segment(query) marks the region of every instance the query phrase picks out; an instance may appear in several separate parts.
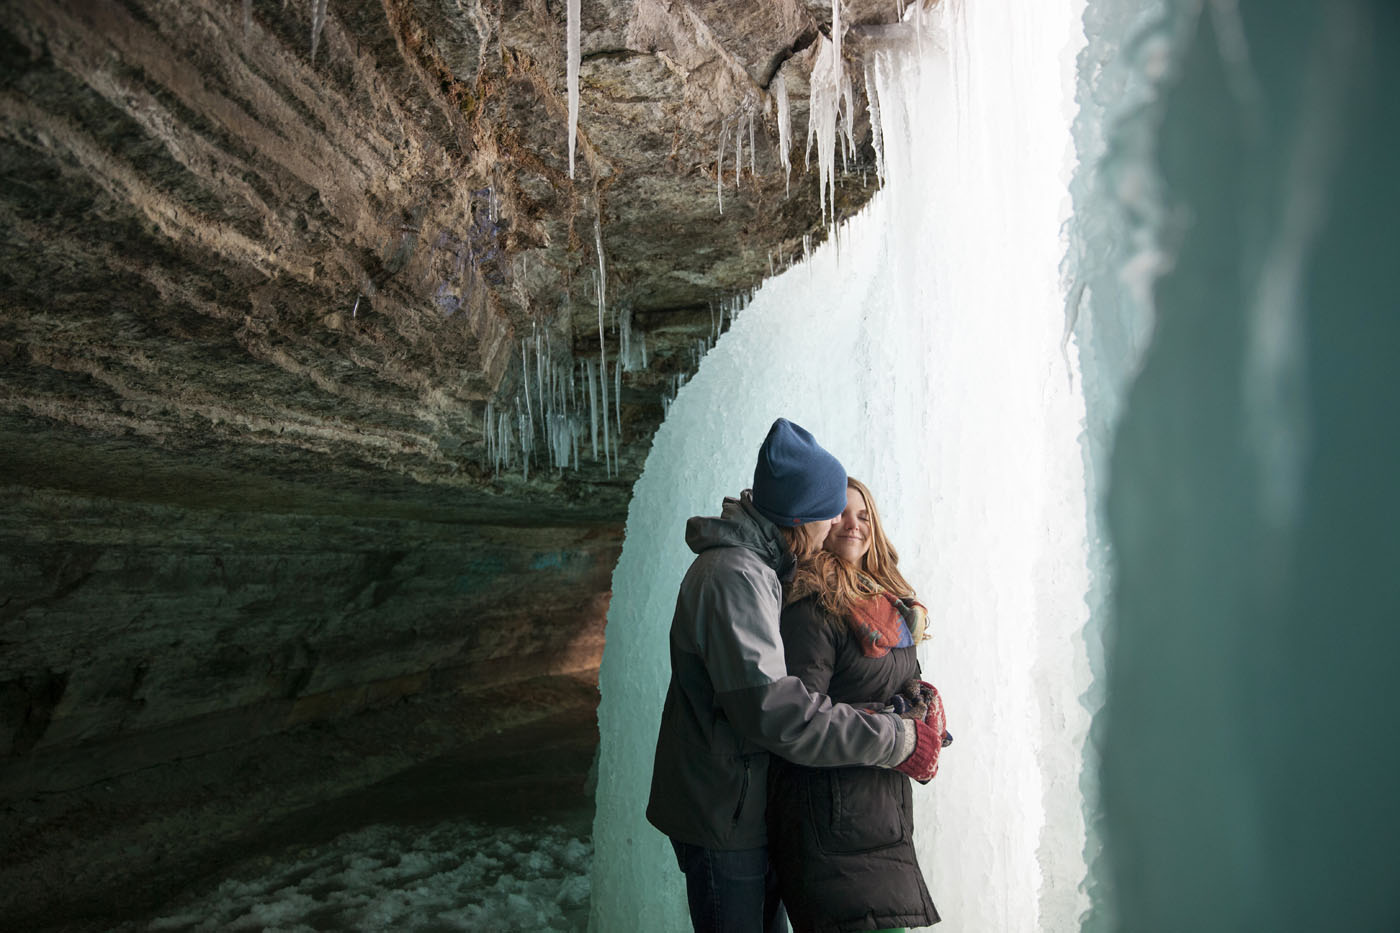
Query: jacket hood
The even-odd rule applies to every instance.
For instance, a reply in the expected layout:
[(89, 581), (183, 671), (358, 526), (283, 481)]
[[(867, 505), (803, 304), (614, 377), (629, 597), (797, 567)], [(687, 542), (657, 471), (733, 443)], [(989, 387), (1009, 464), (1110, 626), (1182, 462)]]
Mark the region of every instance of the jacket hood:
[(790, 556), (785, 542), (777, 526), (759, 513), (752, 503), (750, 491), (745, 490), (739, 498), (725, 497), (720, 516), (696, 516), (689, 519), (686, 525), (686, 544), (697, 554), (716, 547), (742, 547), (758, 553), (771, 567), (778, 569)]

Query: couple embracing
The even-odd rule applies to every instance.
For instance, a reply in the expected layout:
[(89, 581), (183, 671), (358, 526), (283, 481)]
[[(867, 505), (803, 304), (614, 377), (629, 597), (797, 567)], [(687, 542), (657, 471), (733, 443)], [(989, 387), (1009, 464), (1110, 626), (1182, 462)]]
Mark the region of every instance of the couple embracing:
[(936, 923), (939, 918), (921, 874), (912, 844), (911, 778), (925, 783), (936, 774), (940, 748), (949, 742), (938, 693), (920, 679), (914, 645), (924, 636), (924, 611), (898, 569), (896, 552), (884, 536), (871, 494), (801, 427), (779, 418), (760, 448), (752, 489), (724, 502), (720, 517), (691, 517), (686, 526), (686, 542), (697, 555), (681, 584), (670, 632), (671, 677), (658, 738), (647, 818), (670, 838), (685, 879), (695, 933), (777, 933), (785, 929), (784, 906), (797, 933), (890, 930)]

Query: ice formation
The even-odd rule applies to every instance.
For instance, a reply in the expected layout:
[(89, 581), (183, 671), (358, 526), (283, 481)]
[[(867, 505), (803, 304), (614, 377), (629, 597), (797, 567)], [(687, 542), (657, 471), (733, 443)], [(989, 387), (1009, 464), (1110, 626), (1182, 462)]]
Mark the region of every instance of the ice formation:
[(328, 0), (312, 0), (311, 45), (310, 58), (314, 65), (316, 54), (325, 22)]
[(716, 170), (718, 214), (723, 214), (723, 170), (724, 152), (728, 126), (727, 122), (722, 122), (717, 149), (717, 157)]
[[(1098, 572), (1091, 602), (1110, 606), (1113, 638), (1101, 688), (1108, 712), (1101, 737), (1104, 844), (1111, 875), (1115, 916), (1092, 917), (1085, 931), (1397, 929), (1394, 846), (1400, 820), (1393, 793), (1400, 746), (1382, 735), (1397, 706), (1392, 669), (1400, 644), (1395, 564), (1400, 436), (1391, 429), (1396, 392), (1395, 231), (1400, 192), (1393, 166), (1399, 131), (1400, 23), (1389, 0), (1153, 3), (1100, 0), (1085, 15), (1091, 43), (1081, 70), (1081, 153), (1104, 155), (1099, 173), (1075, 181), (1071, 256), (1088, 407), (1089, 469), (1110, 477), (1098, 535), (1112, 542), (1112, 588)], [(1189, 734), (1180, 744), (1151, 739), (1184, 724)], [(1121, 119), (1096, 120), (1108, 108)]]
[(779, 136), (779, 158), (784, 171), (785, 181), (785, 192), (790, 193), (790, 185), (791, 163), (790, 159), (791, 141), (791, 121), (790, 102), (784, 76), (779, 72), (772, 81), (771, 92), (777, 101), (777, 116)]
[[(768, 280), (712, 348), (695, 376), (677, 388), (629, 507), (626, 541), (615, 574), (603, 667), (592, 930), (681, 929), (686, 927), (683, 884), (666, 839), (644, 820), (655, 738), (668, 675), (666, 633), (679, 581), (692, 556), (682, 541), (687, 516), (717, 513), (721, 499), (749, 486), (755, 452), (773, 418), (787, 416), (811, 429), (878, 497), (907, 574), (930, 606), (933, 640), (922, 655), (925, 674), (942, 689), (958, 739), (935, 782), (916, 791), (919, 853), (947, 931), (1072, 930), (1087, 907), (1080, 766), (1089, 719), (1079, 700), (1090, 681), (1082, 631), (1088, 582), (1084, 467), (1077, 439), (1084, 415), (1076, 342), (1064, 342), (1063, 225), (1067, 206), (1073, 79), (1065, 65), (1082, 41), (1076, 0), (1019, 0), (1000, 4), (944, 2), (923, 15), (910, 10), (906, 27), (923, 33), (872, 73), (884, 134), (885, 189), (819, 248), (804, 242), (802, 262)], [(827, 113), (816, 141), (833, 172), (843, 83), (833, 41), (819, 52)]]
[(877, 66), (878, 57), (873, 57), (865, 63), (864, 74), (866, 95), (870, 116), (872, 145), (876, 158), (876, 166), (878, 181), (883, 184), (885, 173), (883, 145), (883, 128), (881, 123), (878, 96), (875, 91), (876, 83), (874, 72)]
[(834, 216), (835, 154), (841, 120), (840, 110), (843, 97), (844, 65), (839, 55), (839, 42), (821, 38), (817, 58), (810, 77), (808, 127), (805, 163), (810, 170), (812, 144), (816, 143), (818, 159), (820, 201), (824, 221), (829, 202), (832, 207)]
[(735, 125), (735, 186), (737, 191), (741, 181), (741, 175), (743, 164), (743, 141), (742, 143), (744, 121), (741, 114)]
[(599, 399), (601, 404), (602, 442), (605, 467), (609, 475), (612, 475), (614, 468), (609, 452), (608, 373), (604, 322), (606, 303), (606, 270), (603, 250), (600, 219), (595, 217), (595, 239), (598, 264), (597, 297), (598, 323), (600, 344), (599, 351)]
[(755, 114), (751, 108), (748, 113), (748, 118), (747, 122), (748, 126), (749, 148), (750, 170), (751, 175), (756, 176), (757, 172), (756, 163), (755, 125)]
[[(598, 359), (576, 360), (568, 350), (555, 351), (551, 332), (535, 329), (520, 341), (519, 376), (511, 410), (502, 398), (489, 399), (482, 417), (483, 468), (489, 466), (498, 477), (503, 469), (520, 469), (522, 480), (529, 481), (531, 468), (546, 467), (556, 472), (580, 466), (578, 448), (587, 437), (593, 462), (601, 461), (608, 476), (618, 475), (622, 439), (622, 397), (623, 373), (646, 368), (649, 363), (645, 335), (636, 333), (629, 308), (607, 307), (607, 271), (600, 218), (595, 218), (595, 248), (598, 261), (593, 280), (600, 343)], [(608, 321), (618, 341), (617, 358), (609, 365), (607, 342)], [(489, 202), (493, 212), (498, 208), (493, 196)], [(589, 407), (585, 418), (583, 402)]]
[(580, 11), (580, 0), (566, 0), (567, 29), (566, 48), (567, 67), (566, 79), (568, 103), (568, 139), (569, 177), (574, 178), (576, 141), (579, 110), (579, 79), (581, 60)]

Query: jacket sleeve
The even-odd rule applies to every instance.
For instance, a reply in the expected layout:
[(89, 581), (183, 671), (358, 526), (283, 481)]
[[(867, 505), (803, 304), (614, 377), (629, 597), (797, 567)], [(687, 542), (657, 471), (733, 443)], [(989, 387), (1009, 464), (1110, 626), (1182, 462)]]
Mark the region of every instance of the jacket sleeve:
[(910, 743), (901, 719), (891, 714), (862, 712), (846, 704), (833, 704), (825, 694), (811, 692), (800, 679), (787, 673), (779, 627), (780, 591), (776, 579), (750, 568), (727, 568), (704, 579), (697, 594), (698, 645), (715, 690), (715, 700), (734, 729), (754, 744), (795, 763), (812, 766), (878, 765), (892, 767), (907, 757)]

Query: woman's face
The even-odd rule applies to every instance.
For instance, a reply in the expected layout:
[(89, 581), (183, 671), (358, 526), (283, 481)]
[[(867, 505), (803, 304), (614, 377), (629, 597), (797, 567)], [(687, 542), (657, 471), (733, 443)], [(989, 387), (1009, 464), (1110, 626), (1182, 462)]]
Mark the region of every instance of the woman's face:
[(868, 508), (863, 495), (856, 489), (852, 487), (847, 489), (848, 499), (845, 511), (833, 522), (831, 530), (825, 540), (824, 549), (833, 553), (849, 563), (859, 567), (870, 546), (871, 529)]

